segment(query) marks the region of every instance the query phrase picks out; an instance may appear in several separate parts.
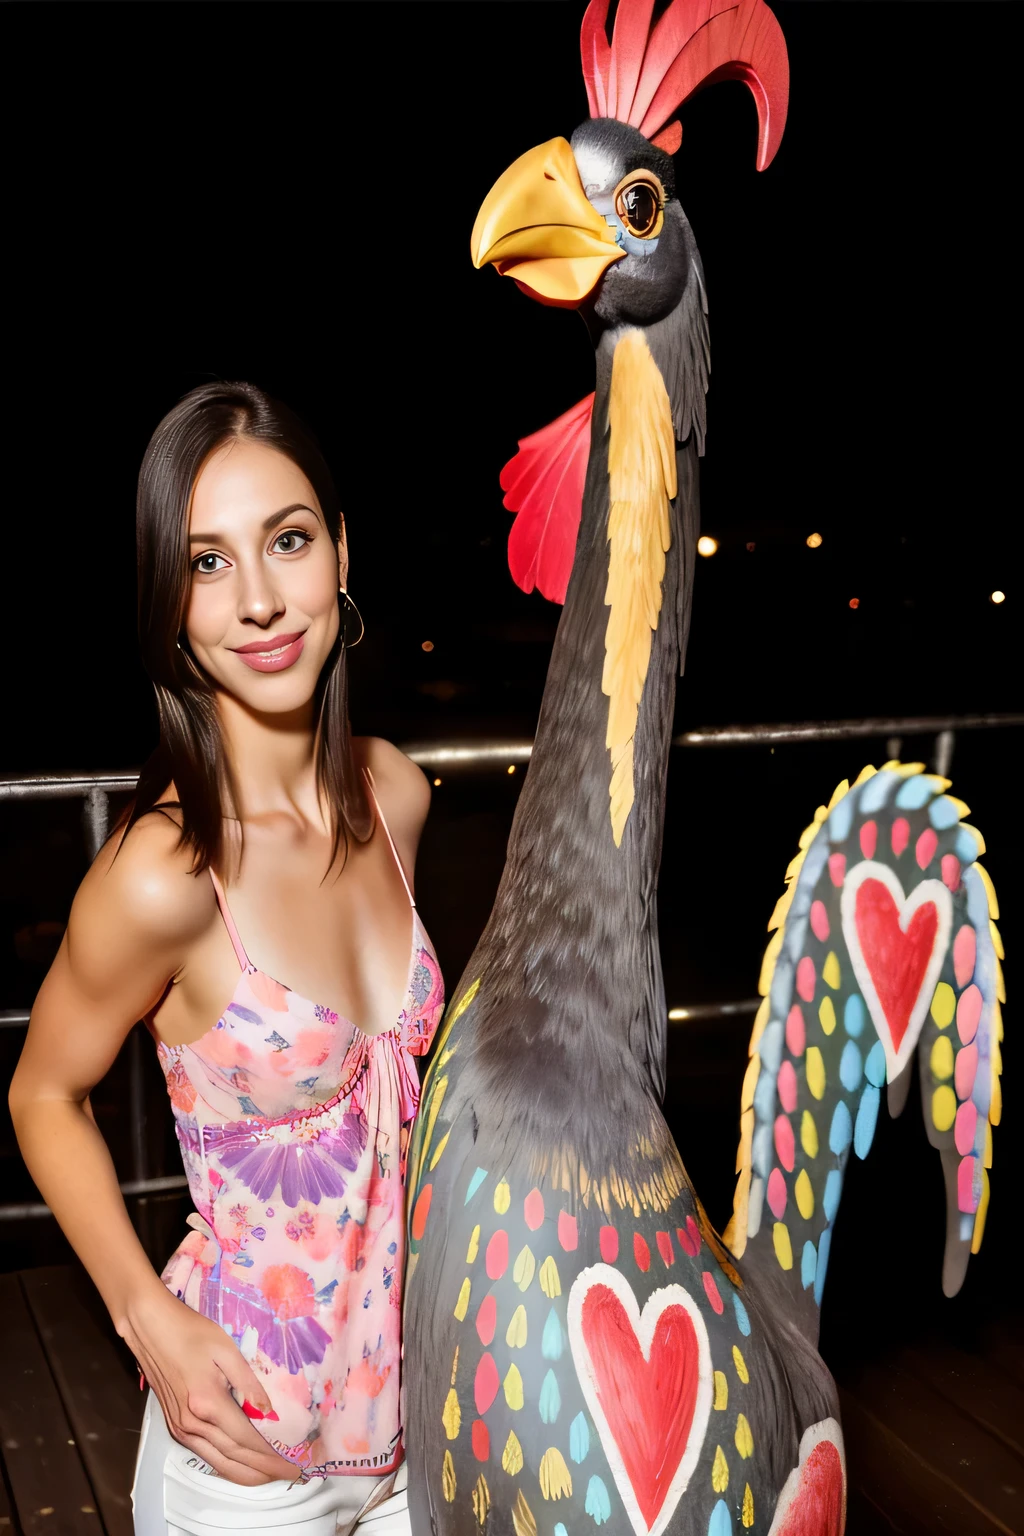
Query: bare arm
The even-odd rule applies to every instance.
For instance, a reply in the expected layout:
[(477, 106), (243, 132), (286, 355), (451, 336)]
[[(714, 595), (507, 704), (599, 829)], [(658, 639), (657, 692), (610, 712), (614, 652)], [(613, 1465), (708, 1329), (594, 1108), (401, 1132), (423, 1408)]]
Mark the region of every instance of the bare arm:
[(230, 1395), (230, 1388), (267, 1412), (271, 1405), (261, 1384), (225, 1332), (169, 1295), (151, 1266), (130, 1222), (108, 1148), (89, 1110), (88, 1093), (110, 1068), (133, 1023), (156, 1005), (194, 940), (211, 920), (212, 888), (191, 876), (188, 855), (177, 848), (177, 829), (156, 815), (136, 825), (115, 859), (116, 837), (102, 851), (76, 895), (67, 932), (34, 1005), (25, 1045), (10, 1089), (10, 1107), (19, 1145), (30, 1173), (107, 1305), (118, 1333), (126, 1340), (158, 1397), (173, 1435), (234, 1482), (252, 1484), (297, 1475), (294, 1467), (271, 1450)]

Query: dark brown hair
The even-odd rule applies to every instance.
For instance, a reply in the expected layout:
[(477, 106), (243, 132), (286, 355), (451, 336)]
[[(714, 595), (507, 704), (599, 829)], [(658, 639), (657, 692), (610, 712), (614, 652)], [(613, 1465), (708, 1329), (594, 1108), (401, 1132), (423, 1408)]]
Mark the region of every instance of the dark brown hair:
[[(264, 443), (283, 453), (305, 474), (316, 493), (330, 539), (339, 541), (343, 521), (334, 483), (315, 438), (293, 413), (250, 383), (217, 382), (195, 388), (160, 422), (146, 450), (139, 475), (137, 505), (138, 608), (141, 655), (156, 692), (160, 737), (158, 746), (143, 768), (124, 831), (159, 804), (175, 804), (181, 811), (181, 842), (193, 851), (195, 872), (220, 864), (224, 814), (235, 802), (229, 762), (224, 752), (213, 689), (191, 654), (184, 629), (190, 586), (188, 519), (193, 486), (205, 461), (220, 445), (236, 437)], [(333, 824), (332, 864), (351, 835), (361, 842), (372, 830), (367, 800), (353, 757), (348, 712), (344, 610), (339, 635), (318, 680), (314, 704), (320, 721), (316, 745), (316, 779)], [(178, 798), (172, 803), (164, 798), (172, 781)]]

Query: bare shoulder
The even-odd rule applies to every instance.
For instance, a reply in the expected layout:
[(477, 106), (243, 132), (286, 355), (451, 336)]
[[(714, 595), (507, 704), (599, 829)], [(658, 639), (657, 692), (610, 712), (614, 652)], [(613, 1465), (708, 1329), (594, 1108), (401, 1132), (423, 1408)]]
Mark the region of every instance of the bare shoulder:
[(430, 806), (431, 793), (429, 780), (421, 768), (392, 743), (377, 737), (355, 738), (354, 746), (362, 761), (372, 774), (376, 790), (389, 823), (402, 828), (407, 837), (418, 838)]

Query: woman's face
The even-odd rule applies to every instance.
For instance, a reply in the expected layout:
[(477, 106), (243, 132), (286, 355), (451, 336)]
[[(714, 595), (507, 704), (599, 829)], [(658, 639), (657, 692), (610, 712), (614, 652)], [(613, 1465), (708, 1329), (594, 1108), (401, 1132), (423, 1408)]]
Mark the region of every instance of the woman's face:
[(194, 657), (216, 685), (256, 711), (280, 714), (306, 707), (339, 630), (338, 589), (348, 572), (344, 535), (339, 548), (331, 541), (313, 487), (291, 459), (263, 443), (236, 438), (217, 449), (202, 467), (194, 487), (189, 522), (191, 575), (185, 629)]

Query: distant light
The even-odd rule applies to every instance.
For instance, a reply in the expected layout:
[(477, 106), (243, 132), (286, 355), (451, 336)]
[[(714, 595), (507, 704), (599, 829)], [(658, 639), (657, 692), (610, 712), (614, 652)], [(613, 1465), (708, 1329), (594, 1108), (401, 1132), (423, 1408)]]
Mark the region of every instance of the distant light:
[(668, 1017), (670, 1021), (680, 1021), (689, 1018), (689, 1010), (682, 1007), (677, 1007), (669, 1010)]
[(435, 787), (439, 787), (442, 783), (441, 777), (434, 777), (433, 783)]
[(516, 770), (515, 764), (510, 764), (507, 768), (507, 773), (512, 776)]
[(751, 541), (746, 543), (746, 550), (749, 552), (753, 552), (756, 547), (755, 541)]
[(813, 532), (806, 538), (806, 543), (808, 547), (814, 549), (820, 547), (823, 541), (821, 534), (817, 532)]
[(718, 550), (718, 541), (714, 538), (708, 535), (702, 535), (697, 542), (697, 550), (699, 554), (705, 557), (710, 557)]
[(854, 597), (849, 600), (849, 608), (856, 610), (859, 606), (860, 598)]
[(426, 640), (421, 643), (421, 649), (425, 652), (431, 652), (434, 648), (434, 644), (431, 640)]
[(997, 590), (990, 594), (990, 599), (993, 604), (999, 605), (1005, 601), (1005, 593), (1001, 591)]

